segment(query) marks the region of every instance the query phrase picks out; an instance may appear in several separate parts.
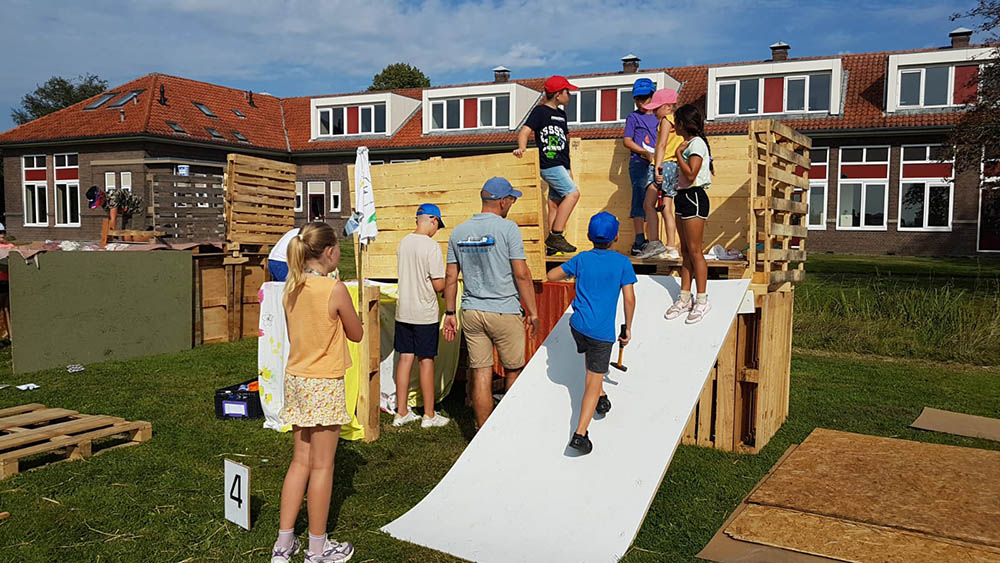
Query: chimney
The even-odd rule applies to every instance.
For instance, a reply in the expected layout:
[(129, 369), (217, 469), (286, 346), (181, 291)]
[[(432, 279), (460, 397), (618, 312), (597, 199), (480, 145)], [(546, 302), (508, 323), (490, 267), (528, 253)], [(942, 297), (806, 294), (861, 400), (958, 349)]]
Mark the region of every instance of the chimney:
[(159, 90), (159, 98), (158, 102), (162, 105), (167, 105), (167, 99), (165, 95), (165, 89), (164, 85), (161, 84)]
[(509, 82), (511, 70), (501, 65), (496, 67), (492, 69), (494, 73), (494, 83), (505, 83)]
[(120, 109), (120, 122), (124, 122), (125, 120), (125, 113), (124, 109)]
[(639, 67), (640, 58), (630, 52), (629, 54), (621, 58), (623, 66), (623, 73), (628, 74), (632, 74), (637, 72)]
[(256, 107), (253, 97), (253, 93), (251, 89), (247, 91), (248, 97), (248, 105), (252, 107)]
[(790, 49), (790, 45), (786, 43), (780, 41), (770, 45), (770, 47), (772, 54), (772, 61), (784, 61), (788, 59), (788, 53)]
[(948, 33), (951, 40), (951, 48), (969, 48), (971, 36), (973, 32), (972, 30), (964, 27), (960, 27)]

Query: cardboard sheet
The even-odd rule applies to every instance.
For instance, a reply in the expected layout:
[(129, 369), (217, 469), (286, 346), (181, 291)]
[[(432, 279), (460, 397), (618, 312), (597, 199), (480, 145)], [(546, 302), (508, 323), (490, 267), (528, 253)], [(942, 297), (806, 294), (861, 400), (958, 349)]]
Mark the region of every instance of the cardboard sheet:
[(912, 428), (978, 438), (1000, 441), (1000, 419), (972, 415), (925, 407), (919, 417), (909, 426)]
[[(589, 426), (595, 450), (583, 457), (567, 447), (578, 418), (584, 383), (584, 360), (575, 350), (566, 313), (526, 367), (524, 372), (443, 480), (414, 508), (382, 529), (395, 537), (478, 562), (599, 562), (616, 561), (628, 550), (657, 490), (748, 286), (747, 280), (709, 281), (708, 292), (714, 308), (699, 325), (685, 325), (682, 319), (667, 323), (661, 315), (680, 291), (677, 278), (640, 276), (635, 288), (637, 303), (632, 342), (625, 350), (626, 373), (612, 370), (604, 386), (614, 406), (609, 414)], [(623, 318), (619, 305), (618, 322)]]

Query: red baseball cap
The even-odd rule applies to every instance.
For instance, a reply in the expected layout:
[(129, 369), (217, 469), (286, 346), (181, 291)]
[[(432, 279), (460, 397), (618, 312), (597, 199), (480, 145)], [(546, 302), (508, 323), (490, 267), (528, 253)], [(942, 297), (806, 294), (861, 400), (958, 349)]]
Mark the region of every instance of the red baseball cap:
[(564, 76), (558, 75), (554, 75), (545, 80), (544, 87), (545, 91), (549, 93), (558, 92), (564, 89), (567, 89), (573, 91), (580, 89), (579, 88), (570, 83)]

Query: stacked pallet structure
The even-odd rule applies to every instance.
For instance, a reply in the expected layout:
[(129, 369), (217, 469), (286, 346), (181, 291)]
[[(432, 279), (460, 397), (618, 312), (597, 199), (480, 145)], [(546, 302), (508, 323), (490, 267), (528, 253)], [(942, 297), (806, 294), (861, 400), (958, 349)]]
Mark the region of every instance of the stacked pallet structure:
[(724, 343), (718, 359), (686, 428), (682, 443), (755, 454), (764, 447), (787, 419), (789, 405), (791, 349), (795, 283), (804, 280), (806, 225), (810, 139), (774, 120), (752, 121), (749, 130), (749, 175), (746, 218), (747, 268), (743, 277), (751, 279), (754, 305), (752, 313), (738, 315)]
[[(139, 444), (152, 438), (152, 427), (149, 422), (141, 421), (131, 422), (119, 417), (81, 414), (76, 411), (59, 408), (47, 408), (42, 404), (35, 403), (0, 409), (0, 480), (19, 473), (21, 459), (42, 454), (55, 454), (65, 460), (73, 460), (91, 456), (116, 447)], [(114, 437), (121, 436), (127, 440), (99, 451), (94, 446), (95, 441)]]
[(223, 218), (224, 193), (221, 176), (216, 175), (196, 176), (183, 176), (167, 174), (154, 174), (149, 177), (152, 188), (152, 218), (154, 229), (163, 233), (161, 236), (168, 242), (189, 242), (222, 241), (225, 235), (225, 224)]

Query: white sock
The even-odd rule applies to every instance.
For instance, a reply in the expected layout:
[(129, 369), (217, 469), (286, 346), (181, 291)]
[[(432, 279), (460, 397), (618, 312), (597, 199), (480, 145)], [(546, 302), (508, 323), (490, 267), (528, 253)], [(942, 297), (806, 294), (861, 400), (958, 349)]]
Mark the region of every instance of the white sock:
[(679, 299), (684, 302), (689, 302), (691, 299), (691, 295), (692, 295), (690, 290), (681, 290), (680, 294)]
[(292, 547), (294, 540), (294, 532), (293, 528), (288, 530), (279, 530), (277, 541), (275, 543), (275, 548), (283, 550), (286, 550)]
[(707, 303), (708, 299), (708, 297), (707, 293), (702, 293), (697, 295), (697, 303), (702, 305)]
[(324, 550), (327, 539), (327, 534), (323, 534), (318, 536), (315, 536), (310, 533), (309, 536), (309, 551), (314, 554), (322, 554)]

